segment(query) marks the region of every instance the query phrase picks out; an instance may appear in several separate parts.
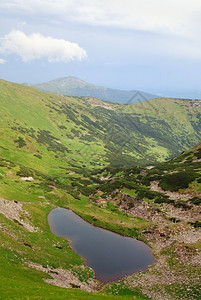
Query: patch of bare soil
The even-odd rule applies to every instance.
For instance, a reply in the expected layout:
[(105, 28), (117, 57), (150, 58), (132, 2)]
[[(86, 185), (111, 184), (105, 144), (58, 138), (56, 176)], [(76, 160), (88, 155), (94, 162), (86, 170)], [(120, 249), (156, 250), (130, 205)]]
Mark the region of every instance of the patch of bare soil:
[(174, 218), (180, 221), (191, 222), (193, 223), (201, 218), (200, 213), (200, 207), (195, 205), (192, 205), (189, 209), (185, 209), (173, 206), (174, 205), (168, 204), (163, 204), (162, 206), (162, 210), (165, 211), (166, 216), (167, 216), (170, 218)]
[[(150, 272), (143, 273), (143, 272), (131, 276), (126, 279), (125, 282), (127, 284), (131, 287), (141, 287), (143, 293), (152, 299), (162, 300), (166, 300), (173, 299), (172, 296), (168, 295), (164, 290), (163, 292), (160, 288), (158, 291), (153, 288), (154, 286), (161, 285), (170, 285), (173, 283), (179, 282), (183, 282), (183, 276), (181, 272), (181, 274), (177, 274), (169, 268), (168, 263), (167, 265), (165, 257), (161, 256), (153, 267), (150, 268)], [(185, 283), (189, 283), (188, 277), (187, 279), (186, 277)]]
[(187, 231), (185, 230), (181, 231), (177, 236), (176, 239), (177, 241), (182, 242), (186, 244), (193, 244), (198, 242), (201, 241), (201, 231), (199, 230), (192, 229)]
[(23, 181), (30, 181), (34, 180), (34, 178), (30, 176), (31, 177), (21, 177), (20, 179)]
[(84, 291), (91, 292), (97, 292), (97, 287), (98, 285), (96, 280), (90, 279), (86, 282), (88, 283), (82, 282), (75, 276), (71, 270), (66, 270), (59, 268), (53, 268), (55, 269), (48, 267), (44, 268), (44, 267), (38, 264), (31, 262), (25, 263), (30, 267), (48, 274), (53, 278), (49, 279), (44, 279), (44, 281), (50, 284), (61, 287), (68, 288), (78, 288)]
[(165, 191), (160, 187), (159, 186), (159, 181), (151, 181), (150, 184), (150, 190), (154, 191), (159, 192), (166, 195), (172, 200), (182, 200), (187, 201), (192, 198), (195, 197), (201, 197), (201, 193), (181, 193), (177, 192)]
[[(175, 284), (182, 285), (190, 290), (192, 286), (198, 286), (201, 279), (201, 272), (197, 271), (201, 263), (201, 252), (193, 246), (201, 241), (201, 228), (196, 229), (190, 224), (200, 219), (200, 206), (191, 205), (189, 209), (179, 208), (171, 204), (162, 204), (159, 210), (143, 200), (135, 200), (134, 197), (129, 197), (119, 193), (115, 200), (118, 202), (120, 210), (130, 214), (130, 215), (140, 217), (151, 222), (151, 226), (142, 232), (142, 234), (151, 247), (156, 257), (156, 262), (148, 268), (147, 272), (140, 272), (126, 278), (124, 282), (127, 286), (140, 288), (143, 293), (149, 297), (156, 300), (167, 300), (180, 299), (174, 286)], [(195, 299), (192, 291), (192, 297), (189, 298), (189, 292), (187, 298), (182, 298), (182, 300)], [(157, 191), (162, 191), (158, 187), (158, 182), (151, 185), (156, 187)], [(196, 293), (201, 295), (201, 290), (196, 287)], [(167, 290), (169, 287), (172, 291), (171, 296)], [(129, 203), (132, 199), (132, 207), (129, 207)], [(178, 198), (181, 199), (179, 192)]]
[[(176, 284), (183, 284), (185, 290), (186, 286), (199, 285), (201, 278), (201, 274), (195, 272), (195, 275), (192, 271), (188, 271), (192, 268), (200, 265), (200, 254), (196, 253), (190, 249), (186, 248), (184, 243), (181, 243), (175, 240), (169, 241), (168, 245), (160, 239), (160, 240), (154, 242), (161, 246), (157, 249), (152, 242), (151, 244), (154, 250), (159, 250), (168, 246), (174, 245), (173, 255), (175, 256), (175, 264), (173, 268), (168, 262), (168, 255), (162, 255), (158, 256), (156, 263), (154, 265), (150, 266), (147, 272), (141, 272), (133, 275), (124, 280), (127, 286), (133, 287), (137, 287), (141, 289), (143, 293), (152, 299), (158, 300), (181, 299), (174, 290), (171, 295), (166, 291), (165, 287), (170, 286)], [(187, 297), (181, 298), (184, 300), (195, 299), (192, 295), (192, 298)], [(197, 293), (200, 293), (201, 291), (198, 286)], [(164, 244), (162, 248), (163, 242)]]
[(121, 200), (121, 205), (120, 203), (119, 208), (121, 211), (128, 212), (134, 216), (137, 217), (145, 219), (145, 220), (153, 222), (155, 224), (166, 224), (166, 220), (164, 220), (164, 213), (163, 213), (159, 211), (154, 207), (145, 201), (141, 200), (131, 202), (133, 203), (133, 207), (131, 208), (129, 208), (129, 206), (126, 202), (122, 201)]
[(35, 232), (39, 230), (38, 229), (30, 224), (26, 219), (29, 217), (29, 213), (25, 210), (23, 208), (23, 203), (15, 201), (10, 201), (0, 197), (0, 213), (1, 213), (6, 217), (11, 220), (16, 222), (21, 225), (29, 231), (31, 232)]
[(99, 106), (109, 110), (115, 110), (114, 107), (113, 107), (109, 104), (106, 102), (104, 102), (98, 99), (94, 98), (87, 97), (85, 98), (89, 101), (91, 105), (96, 107)]
[[(176, 231), (168, 229), (168, 223), (165, 227), (159, 223), (159, 229), (152, 228), (152, 230), (145, 232), (144, 236), (151, 246), (156, 257), (156, 263), (150, 266), (146, 272), (141, 272), (124, 279), (127, 286), (140, 288), (143, 293), (149, 297), (156, 300), (167, 300), (180, 299), (177, 293), (174, 289), (171, 295), (167, 292), (166, 287), (176, 284), (183, 284), (185, 290), (186, 286), (199, 285), (201, 278), (201, 273), (192, 271), (194, 267), (200, 266), (201, 262), (201, 254), (198, 250), (191, 247), (191, 244), (201, 241), (201, 230), (190, 229), (177, 227)], [(193, 295), (192, 298), (183, 298), (181, 300), (194, 299)], [(197, 293), (201, 293), (198, 287)], [(167, 252), (164, 255), (163, 252)]]

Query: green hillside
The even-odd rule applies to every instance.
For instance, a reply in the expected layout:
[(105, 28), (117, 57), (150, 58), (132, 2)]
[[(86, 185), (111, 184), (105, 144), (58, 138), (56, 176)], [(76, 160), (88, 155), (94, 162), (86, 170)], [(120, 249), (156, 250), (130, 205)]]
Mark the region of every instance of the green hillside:
[[(201, 170), (200, 143), (171, 161), (158, 163), (198, 142), (200, 138), (200, 101), (158, 99), (130, 105), (111, 104), (92, 98), (77, 98), (43, 93), (31, 88), (0, 80), (1, 119), (0, 165), (0, 294), (2, 299), (115, 299), (118, 294), (119, 299), (190, 299), (200, 299), (199, 281), (200, 224)], [(67, 241), (52, 234), (49, 229), (47, 217), (51, 209), (59, 206), (70, 208), (90, 222), (121, 234), (141, 239), (150, 245), (158, 261), (144, 272), (137, 273), (116, 283), (101, 284), (94, 279), (93, 271), (83, 264), (83, 259), (73, 252)], [(144, 166), (157, 163), (156, 167), (149, 169)]]
[(66, 172), (65, 168), (69, 169), (84, 168), (88, 169), (101, 168), (109, 164), (116, 166), (124, 166), (156, 164), (176, 155), (200, 141), (201, 123), (201, 106), (200, 101), (168, 99), (156, 99), (129, 105), (112, 104), (93, 98), (79, 98), (43, 93), (31, 88), (8, 82), (0, 81), (1, 121), (1, 147), (3, 155), (12, 161), (27, 164), (31, 167), (37, 166), (38, 170), (51, 174), (60, 174), (61, 171)]

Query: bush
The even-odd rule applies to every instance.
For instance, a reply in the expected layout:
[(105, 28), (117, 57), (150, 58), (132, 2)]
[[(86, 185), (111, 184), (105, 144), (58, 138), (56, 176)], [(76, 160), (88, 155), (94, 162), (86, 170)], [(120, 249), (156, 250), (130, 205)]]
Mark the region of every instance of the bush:
[(196, 173), (189, 171), (181, 171), (181, 172), (170, 174), (164, 175), (159, 185), (162, 189), (167, 190), (173, 191), (177, 191), (180, 189), (188, 188), (189, 183), (190, 183), (196, 179), (197, 175)]
[(160, 197), (160, 193), (153, 191), (151, 191), (143, 187), (138, 187), (137, 190), (137, 194), (140, 199), (146, 198), (149, 199), (153, 199), (157, 197)]
[(16, 143), (18, 143), (18, 147), (21, 148), (25, 146), (26, 146), (26, 142), (25, 141), (22, 137), (18, 137), (18, 139), (13, 141)]
[(201, 222), (197, 221), (194, 223), (194, 227), (196, 228), (200, 228), (201, 226)]
[(20, 166), (20, 170), (16, 172), (17, 177), (18, 176), (25, 177), (29, 177), (32, 176), (30, 177), (34, 176), (33, 173), (33, 171), (24, 166)]
[(190, 224), (196, 228), (200, 228), (201, 226), (201, 222), (199, 221), (194, 222), (196, 223), (191, 223), (190, 221), (189, 225)]
[(195, 152), (196, 157), (199, 159), (201, 158), (201, 148)]
[(190, 199), (190, 201), (192, 204), (197, 205), (201, 204), (201, 199), (197, 197), (193, 197), (195, 198)]
[(158, 204), (165, 203), (169, 204), (173, 204), (174, 202), (175, 201), (168, 198), (162, 197), (161, 198), (157, 198), (154, 202)]
[(179, 201), (175, 203), (174, 202), (174, 206), (177, 208), (182, 208), (186, 210), (191, 208), (192, 207), (184, 202), (180, 201)]

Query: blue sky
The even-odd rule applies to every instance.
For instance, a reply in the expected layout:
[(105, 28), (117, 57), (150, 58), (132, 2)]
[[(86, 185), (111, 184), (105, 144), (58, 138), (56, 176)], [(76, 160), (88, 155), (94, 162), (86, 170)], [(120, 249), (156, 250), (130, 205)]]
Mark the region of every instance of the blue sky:
[(193, 96), (196, 92), (201, 94), (201, 0), (195, 0), (50, 0), (0, 0), (0, 77), (6, 80), (17, 82), (39, 83), (65, 76), (76, 76), (91, 83), (113, 88), (126, 89), (139, 89), (149, 92), (174, 96)]

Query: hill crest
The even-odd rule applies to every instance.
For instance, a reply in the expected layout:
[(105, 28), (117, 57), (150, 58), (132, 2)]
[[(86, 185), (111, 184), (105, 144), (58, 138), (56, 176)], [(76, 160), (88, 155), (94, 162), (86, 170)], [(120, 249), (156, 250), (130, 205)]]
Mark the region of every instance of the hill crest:
[(101, 99), (105, 101), (128, 104), (126, 103), (135, 103), (140, 102), (145, 100), (157, 98), (157, 96), (138, 90), (131, 90), (129, 91), (116, 89), (108, 88), (102, 86), (94, 85), (85, 81), (74, 76), (67, 76), (69, 77), (64, 77), (53, 80), (40, 84), (25, 84), (35, 88), (41, 91), (55, 93), (72, 96), (84, 96), (95, 97)]

